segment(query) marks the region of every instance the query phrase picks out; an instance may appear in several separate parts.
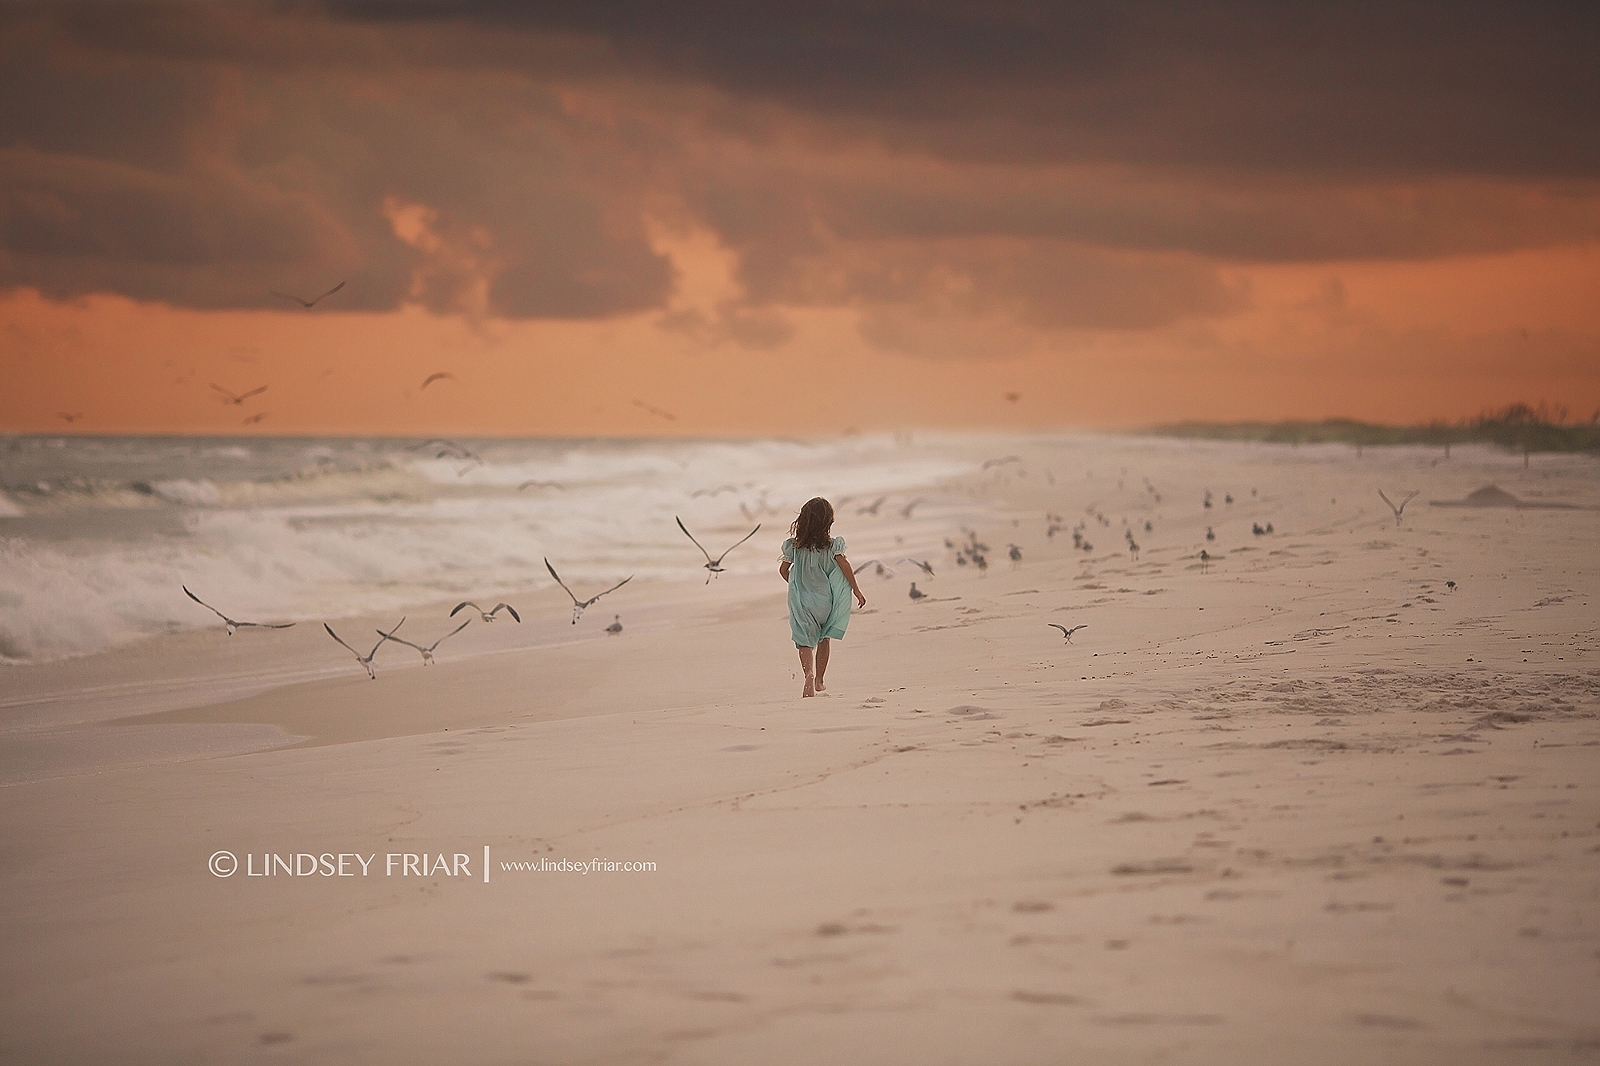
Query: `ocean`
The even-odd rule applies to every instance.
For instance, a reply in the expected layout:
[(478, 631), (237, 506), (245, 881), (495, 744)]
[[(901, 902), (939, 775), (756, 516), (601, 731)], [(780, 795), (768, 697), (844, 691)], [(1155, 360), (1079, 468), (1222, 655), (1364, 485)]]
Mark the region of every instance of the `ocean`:
[(935, 493), (939, 484), (979, 471), (990, 439), (919, 434), (866, 436), (827, 440), (477, 440), (19, 436), (0, 438), (0, 660), (15, 665), (90, 654), (155, 635), (217, 625), (217, 618), (182, 594), (182, 585), (239, 620), (266, 621), (332, 619), (456, 597), (490, 599), (554, 585), (542, 562), (548, 556), (569, 585), (611, 584), (621, 579), (704, 581), (704, 558), (673, 521), (679, 516), (715, 556), (759, 522), (763, 530), (725, 561), (730, 575), (769, 569), (799, 505), (820, 492), (852, 511), (888, 494), (882, 513), (901, 510), (923, 490), (931, 497), (895, 524), (895, 539), (857, 545), (868, 550), (932, 551), (953, 526), (982, 520), (986, 504), (969, 494)]

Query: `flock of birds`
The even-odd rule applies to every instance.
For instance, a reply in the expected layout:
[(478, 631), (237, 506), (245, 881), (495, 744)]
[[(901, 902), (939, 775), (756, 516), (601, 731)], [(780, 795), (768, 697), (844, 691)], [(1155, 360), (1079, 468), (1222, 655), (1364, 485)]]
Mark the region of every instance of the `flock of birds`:
[[(442, 642), (460, 633), (474, 620), (469, 616), (453, 629), (426, 645), (419, 644), (397, 634), (408, 618), (403, 617), (389, 629), (376, 628), (379, 640), (364, 654), (340, 636), (326, 621), (322, 624), (330, 637), (351, 654), (371, 679), (376, 679), (375, 657), (384, 644), (391, 642), (411, 647), (420, 653), (423, 665), (434, 665), (434, 653)], [(551, 576), (572, 601), (572, 624), (576, 625), (586, 609), (632, 580), (634, 575), (630, 575), (608, 588), (586, 599), (580, 599), (563, 580), (549, 559), (545, 558), (544, 563)], [(224, 624), (227, 635), (232, 637), (240, 628), (288, 629), (297, 623), (265, 623), (235, 619), (202, 599), (184, 585), (181, 589), (191, 600), (215, 614)], [(706, 558), (703, 568), (708, 571), (706, 582), (726, 570), (722, 564), (727, 555), (754, 536), (761, 527), (760, 523), (714, 559), (678, 517), (677, 525)], [(476, 613), (483, 624), (494, 623), (503, 612), (519, 625), (522, 621), (519, 612), (510, 603), (498, 602), (491, 608), (486, 608), (473, 601), (463, 601), (450, 611), (451, 619), (466, 609)], [(624, 630), (618, 613), (604, 631), (614, 637)], [(424, 442), (429, 446), (449, 442)]]
[[(405, 616), (389, 629), (376, 629), (379, 640), (364, 654), (343, 639), (325, 621), (324, 626), (330, 637), (348, 651), (372, 679), (377, 679), (373, 661), (385, 642), (404, 645), (419, 652), (423, 665), (433, 665), (438, 645), (465, 630), (473, 620), (470, 616), (426, 646), (399, 635)], [(946, 538), (944, 547), (953, 552), (956, 565), (975, 568), (981, 577), (987, 575), (990, 546), (979, 539), (977, 531), (963, 527), (964, 542)], [(413, 445), (409, 451), (431, 450), (436, 458), (466, 463), (458, 475), (485, 462), (476, 452), (453, 441), (435, 438)], [(762, 529), (761, 522), (714, 558), (678, 516), (675, 524), (703, 555), (707, 583), (725, 571), (723, 560)], [(543, 559), (547, 571), (572, 602), (572, 624), (577, 625), (585, 610), (632, 581), (634, 574), (583, 600), (567, 585), (548, 558)], [(855, 565), (856, 574), (893, 578), (896, 565), (910, 564), (927, 579), (936, 576), (930, 561), (903, 556), (890, 565), (875, 557)], [(1112, 522), (1093, 502), (1070, 531), (1075, 550), (1092, 554), (1094, 546), (1087, 536), (1090, 520), (1108, 528)], [(183, 585), (185, 595), (221, 618), (229, 637), (243, 627), (287, 629), (296, 623), (261, 623), (234, 619), (205, 601)], [(450, 613), (451, 618), (469, 608), (486, 624), (494, 622), (502, 611), (520, 625), (522, 618), (513, 605), (501, 601), (487, 609), (472, 601), (461, 601)], [(1396, 503), (1380, 488), (1377, 495), (1391, 508), (1398, 527), (1407, 504), (1420, 493), (1413, 490)], [(1067, 527), (1065, 517), (1049, 511), (1045, 514), (1047, 540)], [(1124, 517), (1122, 530), (1129, 555), (1137, 561), (1140, 549), (1132, 527)], [(780, 512), (769, 505), (764, 491), (753, 513), (744, 502), (739, 505), (747, 518)], [(694, 491), (690, 498), (716, 497), (725, 492), (739, 493), (738, 486), (726, 484)], [(889, 495), (883, 494), (855, 510), (858, 515), (877, 516)], [(1023, 461), (1015, 455), (983, 461), (980, 472)], [(1020, 568), (1024, 554), (1020, 544), (1008, 543), (1005, 548), (1013, 569)], [(231, 403), (238, 404), (264, 390), (265, 386), (238, 395), (213, 385)], [(1069, 627), (1053, 622), (1045, 624), (1060, 631), (1067, 644), (1087, 623)], [(1273, 535), (1273, 523), (1252, 522), (1252, 536)], [(532, 487), (565, 488), (554, 481), (525, 481), (517, 487), (519, 491)], [(1196, 555), (1202, 573), (1206, 572), (1213, 557), (1203, 546)], [(907, 597), (914, 603), (929, 598), (912, 580)], [(900, 510), (907, 520), (924, 498), (915, 497)], [(619, 613), (604, 631), (618, 636), (623, 630)], [(1214, 507), (1213, 493), (1207, 488), (1202, 498), (1202, 509)], [(343, 286), (337, 286), (312, 301), (301, 301), (308, 309)], [(1162, 498), (1147, 478), (1144, 489), (1158, 503)], [(1217, 540), (1212, 526), (1205, 526), (1205, 542)], [(1151, 520), (1144, 520), (1143, 531), (1154, 532)], [(1231, 493), (1223, 495), (1226, 506), (1235, 503)], [(1454, 592), (1455, 582), (1447, 582), (1449, 590)], [(841, 508), (851, 498), (840, 498)]]

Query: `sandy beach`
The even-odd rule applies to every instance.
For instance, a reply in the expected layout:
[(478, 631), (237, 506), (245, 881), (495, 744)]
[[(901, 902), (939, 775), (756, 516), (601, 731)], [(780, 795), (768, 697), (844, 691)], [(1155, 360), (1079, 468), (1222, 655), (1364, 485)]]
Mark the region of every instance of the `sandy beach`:
[[(1512, 456), (1486, 448), (1317, 448), (1034, 435), (939, 444), (941, 461), (963, 448), (961, 472), (888, 488), (879, 514), (861, 514), (877, 487), (837, 509), (854, 561), (879, 556), (895, 573), (860, 578), (869, 600), (834, 653), (825, 697), (804, 700), (775, 561), (788, 514), (770, 522), (711, 584), (691, 547), (571, 622), (570, 603), (547, 581), (508, 588), (526, 622), (477, 623), (426, 668), (409, 648), (383, 648), (374, 682), (310, 620), (282, 632), (196, 628), (0, 671), (0, 897), (5, 898), (0, 1060), (18, 1063), (1461, 1063), (1594, 1061), (1600, 1050), (1600, 468), (1590, 456)], [(438, 597), (329, 620), (340, 633), (368, 633), (404, 613), (417, 637), (445, 632), (451, 602)], [(1575, 509), (1433, 508), (1486, 486)], [(990, 548), (987, 573), (954, 562), (965, 524)], [(1397, 523), (1376, 491), (1421, 492)], [(894, 561), (925, 553), (937, 576)], [(1049, 622), (1087, 626), (1066, 643)], [(900, 509), (927, 500), (915, 527)]]

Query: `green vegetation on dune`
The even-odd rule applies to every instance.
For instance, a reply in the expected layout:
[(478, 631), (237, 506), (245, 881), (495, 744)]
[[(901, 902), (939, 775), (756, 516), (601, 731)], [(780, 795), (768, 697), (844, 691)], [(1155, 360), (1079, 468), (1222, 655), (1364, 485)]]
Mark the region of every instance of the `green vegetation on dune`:
[(1212, 423), (1192, 421), (1149, 427), (1140, 433), (1179, 438), (1299, 444), (1342, 443), (1357, 446), (1407, 445), (1421, 444), (1443, 447), (1465, 443), (1488, 443), (1522, 453), (1600, 451), (1600, 410), (1587, 423), (1568, 423), (1566, 409), (1519, 403), (1453, 423), (1439, 422), (1415, 426), (1394, 426), (1366, 423), (1350, 419), (1311, 421)]

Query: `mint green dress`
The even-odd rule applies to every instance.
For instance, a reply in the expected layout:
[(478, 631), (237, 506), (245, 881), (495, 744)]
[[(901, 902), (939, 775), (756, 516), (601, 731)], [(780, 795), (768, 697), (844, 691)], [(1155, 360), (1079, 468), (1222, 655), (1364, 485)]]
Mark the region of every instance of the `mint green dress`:
[(821, 639), (843, 639), (848, 625), (852, 603), (852, 591), (834, 557), (845, 553), (846, 543), (843, 537), (833, 537), (829, 550), (796, 549), (792, 537), (782, 543), (782, 558), (791, 564), (788, 582), (788, 602), (793, 642), (800, 647), (816, 647)]

